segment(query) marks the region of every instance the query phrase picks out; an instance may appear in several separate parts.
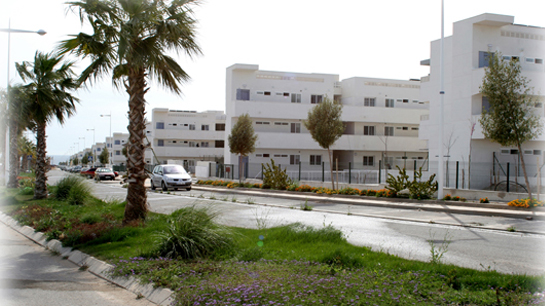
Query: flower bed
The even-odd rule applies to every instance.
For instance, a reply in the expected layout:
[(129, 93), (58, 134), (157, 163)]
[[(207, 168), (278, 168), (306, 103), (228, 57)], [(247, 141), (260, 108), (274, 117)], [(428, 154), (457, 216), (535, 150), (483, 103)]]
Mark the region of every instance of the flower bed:
[(543, 201), (539, 201), (535, 199), (515, 199), (517, 200), (510, 201), (508, 204), (508, 206), (516, 207), (529, 208), (538, 207), (542, 207), (544, 206), (544, 202)]

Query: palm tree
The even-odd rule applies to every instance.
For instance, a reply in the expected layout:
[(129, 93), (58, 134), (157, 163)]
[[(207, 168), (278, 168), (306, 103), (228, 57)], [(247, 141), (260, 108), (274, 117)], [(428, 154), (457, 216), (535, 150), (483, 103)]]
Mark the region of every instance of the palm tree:
[(28, 156), (32, 156), (31, 157), (34, 161), (36, 157), (36, 146), (34, 143), (21, 133), (18, 138), (17, 143), (18, 141), (18, 161), (19, 159), (21, 165), (21, 169), (26, 170), (30, 170), (29, 163)]
[(145, 101), (144, 96), (149, 89), (147, 85), (148, 79), (153, 79), (165, 88), (177, 94), (181, 93), (180, 86), (182, 82), (189, 80), (189, 76), (174, 59), (166, 54), (169, 51), (183, 52), (190, 57), (202, 53), (195, 40), (195, 27), (196, 21), (192, 16), (192, 5), (197, 4), (197, 0), (83, 0), (76, 2), (68, 2), (72, 9), (78, 9), (81, 21), (88, 20), (93, 30), (93, 34), (80, 33), (62, 42), (59, 47), (62, 54), (71, 53), (83, 58), (90, 58), (91, 64), (81, 73), (80, 82), (99, 79), (111, 72), (114, 85), (119, 89), (122, 85), (129, 95), (129, 133), (127, 166), (129, 175), (128, 180), (127, 200), (123, 223), (135, 220), (144, 220), (147, 214), (147, 198), (144, 184), (146, 177), (144, 155), (146, 147), (144, 143), (145, 135)]
[(47, 169), (46, 148), (46, 126), (51, 120), (55, 118), (63, 125), (65, 119), (75, 113), (75, 103), (79, 100), (68, 92), (78, 88), (78, 83), (76, 82), (75, 75), (72, 70), (73, 62), (67, 62), (61, 63), (62, 56), (50, 53), (46, 54), (37, 51), (34, 59), (34, 63), (26, 62), (16, 65), (19, 74), (23, 81), (29, 83), (23, 86), (28, 96), (28, 98), (24, 106), (23, 112), (35, 125), (36, 136), (37, 140), (36, 151), (36, 184), (34, 196), (35, 199), (42, 199), (47, 198), (47, 194), (46, 173)]
[(23, 114), (23, 105), (28, 97), (25, 89), (20, 84), (15, 86), (10, 86), (8, 104), (7, 120), (9, 127), (9, 162), (10, 163), (7, 188), (18, 188), (18, 181), (17, 179), (19, 167), (18, 156), (18, 136), (26, 129), (30, 126), (28, 117)]

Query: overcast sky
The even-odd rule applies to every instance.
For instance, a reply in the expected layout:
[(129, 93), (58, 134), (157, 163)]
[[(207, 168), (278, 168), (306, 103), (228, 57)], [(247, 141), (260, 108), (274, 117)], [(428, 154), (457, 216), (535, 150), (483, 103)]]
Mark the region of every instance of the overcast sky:
[[(204, 54), (192, 60), (184, 56), (176, 57), (180, 64), (189, 74), (193, 80), (183, 85), (183, 96), (177, 96), (153, 84), (146, 97), (148, 114), (155, 107), (200, 111), (225, 109), (225, 68), (235, 63), (259, 64), (260, 69), (297, 72), (338, 74), (343, 79), (356, 76), (398, 79), (419, 78), (428, 74), (429, 69), (419, 65), (420, 60), (429, 58), (430, 41), (440, 38), (441, 12), (441, 0), (394, 0), (390, 1), (346, 0), (327, 1), (317, 0), (206, 0), (195, 11), (195, 17), (199, 20), (198, 41)], [(0, 28), (7, 28), (11, 18), (11, 29), (37, 30), (42, 29), (48, 32), (44, 37), (34, 34), (11, 34), (10, 80), (12, 84), (22, 82), (15, 72), (15, 62), (32, 61), (36, 50), (51, 52), (59, 41), (83, 30), (75, 13), (67, 10), (66, 0), (0, 0)], [(127, 132), (128, 94), (112, 89), (111, 78), (106, 77), (103, 81), (76, 93), (81, 101), (77, 108), (77, 114), (67, 120), (64, 126), (54, 123), (47, 127), (47, 155), (69, 155), (93, 143), (93, 132), (86, 129), (95, 129), (95, 142), (103, 142), (110, 132), (109, 118), (101, 118), (100, 114), (112, 114), (112, 132)], [(453, 22), (487, 12), (515, 16), (515, 23), (545, 27), (542, 14), (545, 4), (539, 0), (502, 1), (498, 0), (445, 0), (445, 36), (451, 35)], [(7, 33), (0, 33), (0, 87), (7, 87)]]

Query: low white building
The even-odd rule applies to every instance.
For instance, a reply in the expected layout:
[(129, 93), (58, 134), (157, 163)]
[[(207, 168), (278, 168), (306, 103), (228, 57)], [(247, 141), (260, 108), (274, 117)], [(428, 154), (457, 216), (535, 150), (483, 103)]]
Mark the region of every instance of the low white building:
[[(517, 148), (508, 148), (492, 142), (484, 137), (479, 120), (483, 110), (489, 107), (487, 99), (479, 92), (488, 62), (488, 52), (501, 52), (506, 60), (516, 59), (520, 62), (523, 75), (530, 80), (530, 86), (534, 88), (535, 111), (544, 117), (545, 85), (545, 28), (515, 24), (514, 17), (487, 13), (453, 23), (453, 35), (444, 39), (444, 131), (443, 140), (445, 159), (451, 162), (460, 161), (466, 183), (468, 170), (467, 163), (471, 152), (471, 188), (485, 188), (499, 180), (499, 175), (503, 177), (507, 161), (516, 167), (511, 169), (511, 175), (517, 173), (521, 176), (519, 154), (524, 154), (525, 161), (528, 165), (529, 174), (535, 178), (537, 158), (544, 160), (545, 135), (523, 144), (523, 152), (518, 152)], [(440, 103), (440, 40), (431, 41), (431, 59), (423, 60), (421, 64), (430, 66), (430, 74), (421, 79), (421, 87), (420, 100), (429, 103), (430, 116), (423, 116), (420, 126), (420, 138), (426, 140), (432, 162), (438, 163), (439, 141)], [(454, 174), (451, 170), (449, 177), (453, 179)]]
[(243, 160), (249, 164), (246, 177), (259, 177), (262, 163), (269, 163), (272, 158), (276, 163), (294, 170), (301, 166), (305, 173), (303, 179), (317, 179), (321, 174), (322, 167), (329, 169), (328, 151), (320, 147), (312, 138), (302, 122), (308, 117), (308, 112), (326, 96), (343, 104), (342, 118), (346, 126), (344, 134), (332, 147), (333, 163), (341, 169), (378, 170), (380, 160), (387, 169), (399, 165), (412, 169), (415, 161), (420, 161), (418, 168), (427, 158), (426, 143), (418, 138), (419, 125), (421, 116), (428, 114), (427, 104), (419, 101), (420, 84), (419, 80), (396, 80), (355, 77), (339, 81), (339, 75), (310, 73), (298, 73), (260, 70), (258, 65), (236, 64), (227, 68), (226, 104), (225, 163), (234, 165), (237, 170), (238, 157), (230, 152), (227, 139), (238, 117), (247, 113), (252, 119), (255, 131), (258, 136), (255, 152)]
[[(128, 133), (113, 133), (113, 135), (111, 141), (112, 148), (108, 150), (110, 150), (110, 158), (111, 164), (115, 165), (119, 165), (123, 164), (126, 165), (126, 158), (124, 154), (123, 156), (123, 148), (126, 143), (127, 143), (129, 135)], [(107, 140), (108, 142), (108, 137)]]
[(181, 110), (173, 110), (165, 108), (154, 108), (152, 111), (152, 120), (147, 127), (146, 132), (151, 147), (146, 153), (146, 162), (150, 164), (165, 163), (169, 160), (178, 161), (182, 162), (190, 171), (194, 171), (195, 161), (204, 160), (220, 160), (223, 158), (225, 126), (225, 116), (223, 111), (209, 111), (201, 112)]

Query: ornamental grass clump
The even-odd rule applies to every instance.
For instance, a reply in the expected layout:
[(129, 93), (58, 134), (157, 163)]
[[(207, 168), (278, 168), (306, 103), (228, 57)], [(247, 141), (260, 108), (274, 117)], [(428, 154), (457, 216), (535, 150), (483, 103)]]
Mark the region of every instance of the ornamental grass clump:
[(66, 200), (69, 204), (74, 205), (84, 205), (86, 202), (91, 196), (91, 190), (89, 186), (83, 181), (80, 182), (72, 186), (69, 191)]
[(171, 215), (171, 219), (168, 228), (157, 235), (158, 246), (154, 253), (158, 256), (172, 258), (192, 259), (197, 258), (206, 258), (220, 251), (228, 251), (233, 245), (233, 231), (226, 227), (218, 224), (214, 221), (217, 215), (208, 208), (198, 208), (194, 206), (178, 210)]
[(52, 191), (52, 192), (56, 199), (61, 200), (65, 200), (68, 198), (70, 191), (74, 186), (84, 184), (83, 180), (84, 179), (78, 176), (70, 175), (60, 180)]

